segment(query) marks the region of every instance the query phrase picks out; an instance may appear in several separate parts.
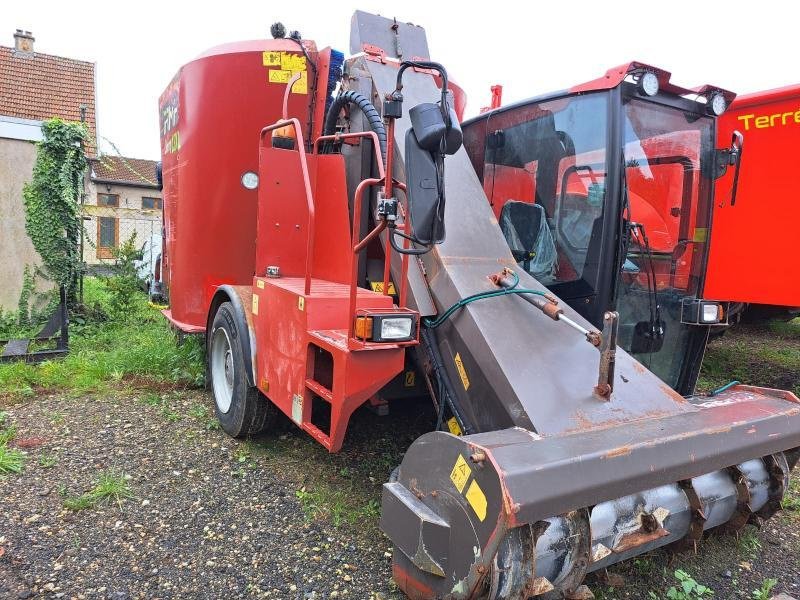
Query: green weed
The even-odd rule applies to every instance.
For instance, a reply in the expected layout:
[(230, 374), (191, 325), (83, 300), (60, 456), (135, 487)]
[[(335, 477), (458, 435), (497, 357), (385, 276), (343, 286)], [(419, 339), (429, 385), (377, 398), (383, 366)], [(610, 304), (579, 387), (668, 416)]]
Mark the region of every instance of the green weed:
[(741, 552), (746, 554), (751, 557), (753, 557), (761, 550), (762, 546), (761, 542), (752, 527), (748, 527), (740, 533), (738, 537), (737, 544)]
[(38, 462), (40, 467), (44, 468), (52, 468), (57, 462), (57, 457), (54, 455), (44, 453), (40, 455)]
[(778, 584), (778, 579), (768, 578), (762, 582), (760, 589), (752, 591), (752, 597), (756, 600), (769, 600), (772, 596), (772, 592), (773, 588)]
[[(678, 580), (678, 585), (671, 586), (666, 593), (667, 600), (699, 600), (703, 598), (707, 598), (714, 595), (714, 592), (708, 587), (698, 583), (693, 577), (683, 570), (678, 569), (674, 573), (674, 577)], [(658, 600), (659, 596), (650, 590), (649, 595), (651, 599)]]
[(0, 475), (15, 473), (21, 473), (23, 469), (24, 459), (23, 453), (16, 449), (7, 448), (9, 447), (4, 444), (0, 444)]
[(77, 497), (66, 498), (63, 503), (64, 507), (73, 511), (78, 511), (113, 502), (121, 506), (122, 501), (129, 498), (133, 495), (128, 482), (127, 477), (124, 473), (113, 470), (109, 470), (100, 474), (91, 490)]

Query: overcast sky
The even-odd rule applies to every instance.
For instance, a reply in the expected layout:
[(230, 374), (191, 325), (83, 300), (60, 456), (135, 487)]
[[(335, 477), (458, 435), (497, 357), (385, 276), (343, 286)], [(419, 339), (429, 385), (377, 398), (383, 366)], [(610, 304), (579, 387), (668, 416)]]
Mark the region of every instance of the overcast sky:
[[(34, 2), (4, 2), (0, 15), (0, 45), (12, 45), (15, 28), (33, 31), (36, 51), (93, 61), (97, 64), (98, 134), (112, 140), (127, 157), (159, 159), (157, 97), (180, 66), (208, 48), (229, 41), (268, 37), (270, 24), (278, 20), (324, 47), (329, 45), (348, 53), (350, 15), (358, 8), (426, 27), (432, 59), (445, 64), (452, 78), (467, 91), (469, 116), (488, 103), (490, 84), (502, 83), (505, 103), (568, 87), (598, 77), (610, 67), (636, 59), (671, 71), (675, 82), (689, 87), (708, 82), (741, 94), (796, 83), (800, 78), (797, 67), (800, 2), (769, 2), (745, 3), (708, 0), (649, 2), (488, 1), (455, 3), (409, 0), (402, 2), (291, 2), (227, 0), (213, 3), (140, 0), (132, 3), (87, 0), (77, 3), (38, 0)], [(100, 149), (111, 153), (110, 145), (100, 138)]]

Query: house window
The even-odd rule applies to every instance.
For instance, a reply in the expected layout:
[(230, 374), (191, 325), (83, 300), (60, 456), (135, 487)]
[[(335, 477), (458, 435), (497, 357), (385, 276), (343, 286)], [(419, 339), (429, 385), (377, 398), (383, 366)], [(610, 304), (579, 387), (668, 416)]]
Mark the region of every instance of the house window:
[(99, 193), (97, 197), (97, 205), (107, 207), (119, 207), (119, 196), (115, 194), (109, 194)]
[(152, 209), (163, 210), (163, 202), (161, 198), (155, 197), (142, 197), (142, 209)]
[(111, 217), (99, 217), (97, 220), (97, 258), (113, 258), (113, 254), (118, 245), (119, 235), (119, 222), (117, 218)]

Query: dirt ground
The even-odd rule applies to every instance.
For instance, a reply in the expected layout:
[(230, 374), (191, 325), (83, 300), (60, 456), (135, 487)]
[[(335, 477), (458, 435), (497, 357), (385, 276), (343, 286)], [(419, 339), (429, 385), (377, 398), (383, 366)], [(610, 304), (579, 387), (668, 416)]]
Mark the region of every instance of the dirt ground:
[[(288, 423), (267, 435), (247, 442), (234, 441), (215, 427), (210, 398), (202, 391), (127, 389), (122, 385), (119, 392), (75, 398), (45, 394), (4, 403), (8, 421), (17, 429), (10, 445), (25, 451), (24, 472), (0, 477), (0, 598), (163, 598), (390, 599), (402, 597), (391, 582), (389, 542), (378, 530), (380, 487), (413, 439), (431, 428), (433, 415), (424, 404), (394, 404), (387, 418), (362, 410), (357, 413), (343, 452), (332, 455)], [(677, 555), (659, 551), (612, 568), (609, 574), (589, 582), (597, 598), (665, 598), (679, 568), (713, 590), (717, 599), (751, 598), (767, 578), (779, 580), (773, 591), (800, 596), (800, 513), (786, 510), (758, 530), (749, 527), (740, 537), (713, 536), (699, 545), (696, 553)], [(105, 473), (113, 473), (125, 481), (131, 496), (74, 511), (69, 508)], [(727, 347), (738, 339), (714, 342)]]

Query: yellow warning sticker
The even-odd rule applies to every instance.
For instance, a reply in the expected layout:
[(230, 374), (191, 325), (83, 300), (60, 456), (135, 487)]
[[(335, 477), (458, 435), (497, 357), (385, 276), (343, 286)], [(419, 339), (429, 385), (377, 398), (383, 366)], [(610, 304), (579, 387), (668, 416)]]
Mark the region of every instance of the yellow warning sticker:
[(707, 241), (708, 235), (708, 228), (699, 228), (699, 227), (694, 230), (693, 242), (698, 243), (703, 243)]
[(269, 83), (282, 83), (287, 84), (292, 74), (289, 70), (274, 69), (270, 69), (268, 72)]
[(299, 310), (303, 311), (304, 309), (304, 303), (305, 299), (303, 296), (299, 296), (298, 299), (298, 306)]
[(470, 382), (466, 372), (463, 362), (460, 356), (460, 353), (456, 353), (454, 358), (455, 364), (457, 369), (463, 386), (465, 390), (469, 390)]
[(259, 299), (258, 295), (254, 294), (253, 293), (252, 300), (252, 312), (254, 315), (258, 315), (259, 303)]
[(404, 387), (415, 387), (415, 371), (406, 371), (404, 375)]
[(307, 72), (303, 70), (300, 74), (300, 77), (292, 86), (291, 92), (297, 94), (307, 94), (308, 89), (308, 85)]
[(447, 422), (448, 430), (453, 434), (459, 436), (463, 435), (463, 432), (456, 418), (452, 416)]
[(262, 280), (257, 280), (257, 287), (260, 289), (264, 289), (265, 287), (265, 282)]
[[(370, 286), (373, 292), (383, 293), (383, 281), (378, 281), (376, 282), (370, 282)], [(388, 290), (389, 295), (396, 295), (396, 290), (394, 284), (390, 280)]]
[(273, 51), (264, 51), (262, 56), (263, 58), (263, 66), (281, 66), (281, 52)]
[(485, 520), (487, 512), (487, 501), (485, 495), (476, 480), (473, 480), (468, 489), (465, 495), (465, 497), (481, 522)]
[(294, 54), (285, 52), (281, 52), (280, 65), (281, 69), (291, 71), (291, 72), (304, 71), (307, 69), (305, 56), (298, 54)]
[(467, 481), (471, 474), (471, 469), (463, 457), (464, 456), (459, 455), (451, 472), (450, 478), (458, 491), (462, 493)]
[[(292, 71), (279, 69), (270, 69), (268, 72), (268, 77), (269, 83), (277, 83), (288, 84), (294, 74)], [(307, 72), (302, 71), (298, 80), (293, 83), (291, 91), (296, 94), (307, 94), (308, 90), (308, 83)]]

